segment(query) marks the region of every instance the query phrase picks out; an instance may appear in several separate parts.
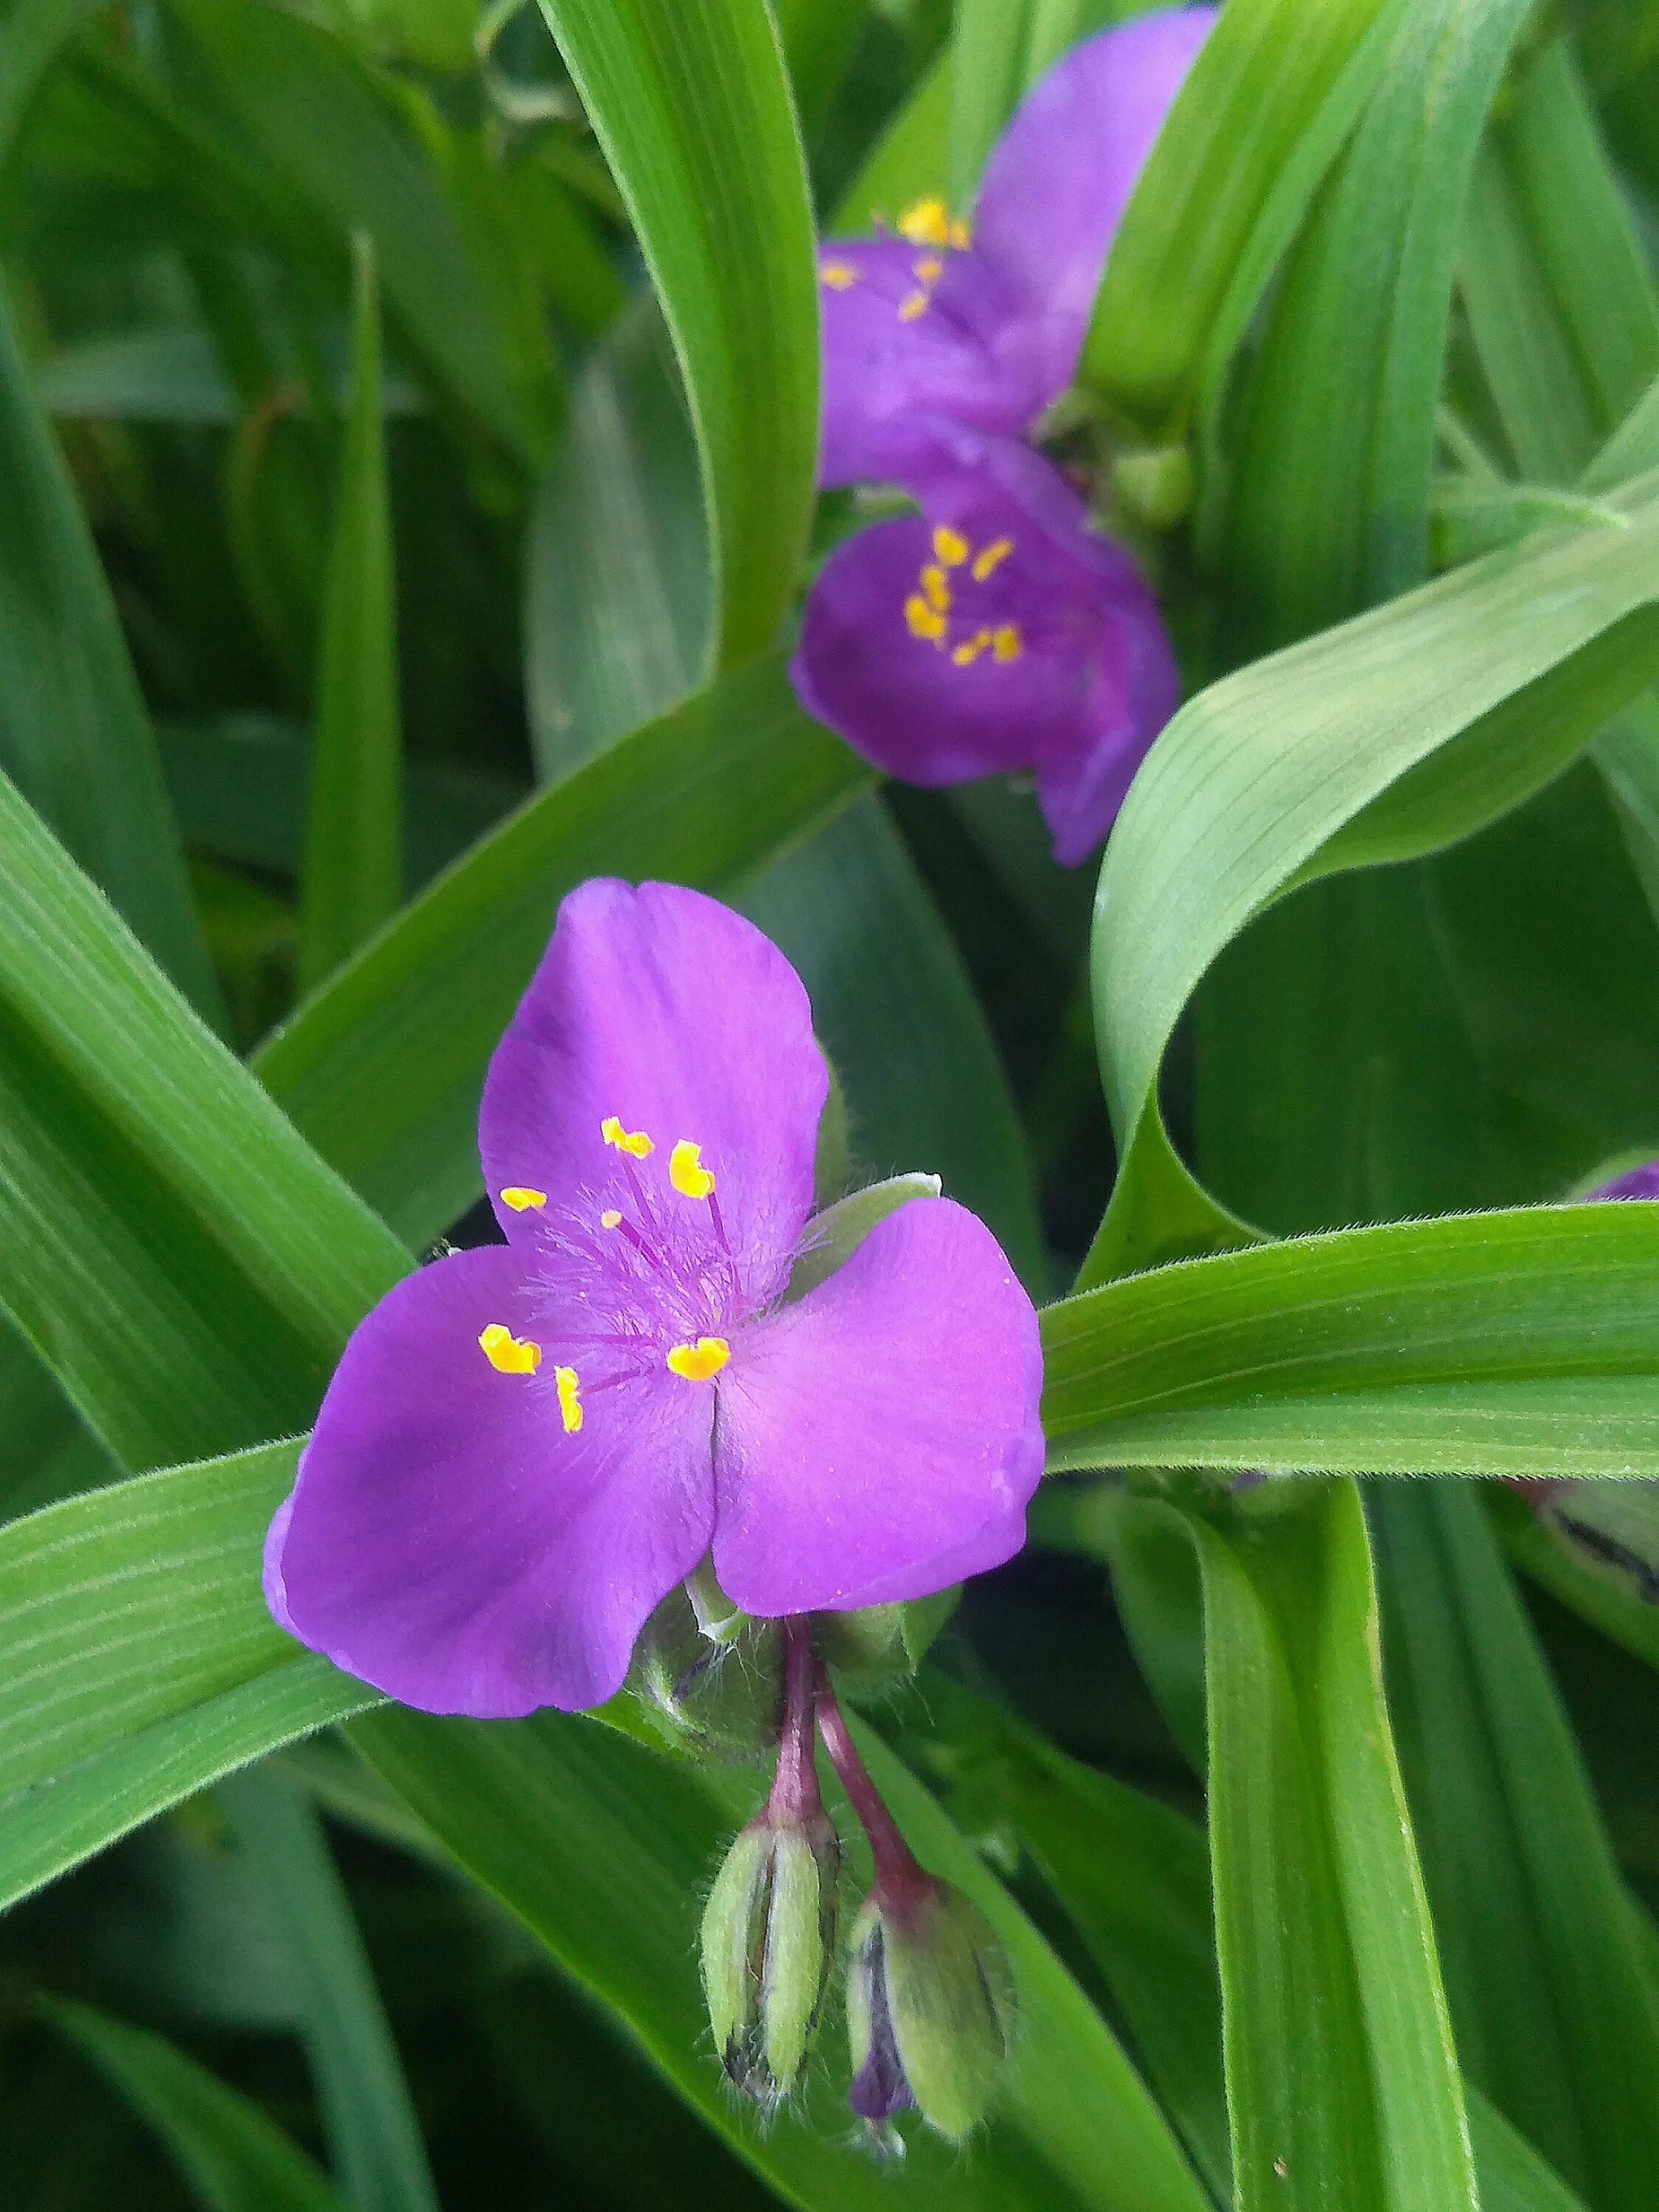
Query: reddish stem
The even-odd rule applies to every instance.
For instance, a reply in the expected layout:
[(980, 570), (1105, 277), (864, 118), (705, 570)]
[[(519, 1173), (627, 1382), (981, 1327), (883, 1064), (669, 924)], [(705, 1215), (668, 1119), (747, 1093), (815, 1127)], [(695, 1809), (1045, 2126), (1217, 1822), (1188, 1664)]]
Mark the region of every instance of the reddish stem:
[(767, 1808), (767, 1817), (776, 1825), (803, 1823), (823, 1812), (817, 1775), (813, 1723), (815, 1664), (809, 1624), (805, 1618), (790, 1617), (781, 1623), (785, 1665), (784, 1705), (776, 1771)]
[(883, 1911), (903, 1918), (919, 1909), (934, 1886), (911, 1851), (856, 1748), (824, 1668), (818, 1666), (816, 1705), (817, 1729), (838, 1778), (868, 1838), (875, 1865), (872, 1893)]

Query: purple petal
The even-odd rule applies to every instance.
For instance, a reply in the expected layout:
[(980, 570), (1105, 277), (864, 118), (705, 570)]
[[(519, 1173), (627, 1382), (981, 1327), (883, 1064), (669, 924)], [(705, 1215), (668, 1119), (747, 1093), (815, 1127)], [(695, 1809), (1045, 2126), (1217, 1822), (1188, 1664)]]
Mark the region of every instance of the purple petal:
[[(490, 1063), (480, 1116), (480, 1147), (488, 1188), (505, 1231), (527, 1252), (537, 1249), (539, 1212), (616, 1207), (631, 1219), (644, 1211), (671, 1222), (691, 1207), (702, 1222), (706, 1202), (682, 1194), (669, 1181), (674, 1147), (684, 1141), (701, 1147), (701, 1167), (714, 1175), (719, 1212), (752, 1303), (763, 1303), (780, 1288), (812, 1201), (816, 1136), (829, 1080), (804, 988), (786, 958), (751, 923), (713, 899), (676, 886), (594, 878), (563, 900), (550, 949)], [(651, 1141), (649, 1156), (636, 1158), (605, 1142), (603, 1126), (613, 1117), (626, 1135)], [(544, 1196), (548, 1207), (515, 1208), (500, 1195), (508, 1188)]]
[(1598, 1188), (1588, 1194), (1592, 1200), (1659, 1200), (1659, 1160), (1643, 1164)]
[(825, 565), (809, 595), (791, 677), (804, 706), (878, 768), (907, 781), (935, 787), (996, 772), (1032, 768), (1060, 861), (1073, 866), (1102, 842), (1138, 765), (1178, 700), (1177, 673), (1153, 597), (1124, 550), (1088, 530), (1083, 504), (1053, 465), (1023, 445), (936, 425), (925, 467), (917, 471), (923, 515), (879, 524), (845, 543)]
[(294, 1492), (271, 1523), (264, 1585), (272, 1613), (301, 1640), (386, 1693), (422, 1711), (514, 1717), (550, 1704), (573, 1711), (601, 1703), (620, 1686), (643, 1620), (706, 1552), (714, 1520), (710, 1395), (659, 1372), (586, 1393), (580, 1431), (565, 1431), (550, 1350), (536, 1374), (497, 1372), (477, 1340), (495, 1322), (522, 1340), (541, 1334), (547, 1296), (513, 1250), (493, 1247), (440, 1260), (398, 1285), (354, 1333), (326, 1395)]
[(975, 249), (1028, 325), (1027, 370), (1049, 398), (1070, 384), (1113, 239), (1137, 180), (1181, 86), (1219, 11), (1209, 6), (1146, 14), (1085, 41), (1062, 58), (1027, 95), (993, 150), (974, 212)]
[(1030, 315), (976, 253), (947, 246), (920, 246), (899, 238), (828, 244), (819, 253), (820, 296), (823, 337), (823, 418), (820, 481), (830, 488), (865, 480), (906, 481), (929, 443), (928, 417), (937, 415), (987, 430), (1017, 435), (1054, 394), (1042, 381)]
[(721, 1382), (716, 1435), (715, 1568), (721, 1589), (743, 1609), (766, 1618), (817, 1609), (837, 1610), (924, 1596), (1009, 1559), (1024, 1540), (1024, 1508), (1042, 1472), (1043, 1441), (1038, 1414), (1042, 1363), (1035, 1310), (994, 1237), (976, 1218), (947, 1200), (915, 1200), (880, 1223), (839, 1270), (801, 1302), (744, 1331)]

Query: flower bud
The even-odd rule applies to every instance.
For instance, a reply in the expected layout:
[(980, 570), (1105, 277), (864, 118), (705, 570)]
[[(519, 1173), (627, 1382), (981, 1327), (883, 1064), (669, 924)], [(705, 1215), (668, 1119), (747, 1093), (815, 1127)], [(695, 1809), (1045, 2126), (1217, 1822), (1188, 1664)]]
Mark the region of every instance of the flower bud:
[(983, 1915), (957, 1888), (927, 1877), (918, 1899), (898, 1909), (866, 1899), (854, 1925), (847, 1995), (848, 2030), (854, 2074), (848, 2100), (858, 2115), (878, 2128), (900, 2111), (915, 2106), (931, 2126), (953, 2142), (963, 2139), (985, 2116), (1012, 2040), (1018, 2006), (1007, 1954)]
[(833, 1672), (839, 1689), (854, 1704), (878, 1699), (896, 1691), (915, 1674), (933, 1641), (954, 1610), (961, 1594), (959, 1585), (924, 1599), (876, 1606), (844, 1613), (828, 1613), (815, 1616), (814, 1632), (817, 1650)]
[(834, 1954), (841, 1855), (838, 1838), (827, 1815), (820, 1811), (798, 1821), (777, 1821), (763, 1815), (740, 1832), (709, 1893), (702, 1928), (702, 1975), (716, 2045), (732, 2084), (756, 2100), (769, 2105), (791, 2092), (804, 2068)]
[(672, 1747), (704, 1757), (733, 1759), (751, 1757), (776, 1741), (782, 1686), (781, 1644), (776, 1624), (732, 1615), (714, 1632), (705, 1626), (683, 1587), (673, 1591), (647, 1622), (637, 1645), (628, 1686), (645, 1703), (653, 1724)]

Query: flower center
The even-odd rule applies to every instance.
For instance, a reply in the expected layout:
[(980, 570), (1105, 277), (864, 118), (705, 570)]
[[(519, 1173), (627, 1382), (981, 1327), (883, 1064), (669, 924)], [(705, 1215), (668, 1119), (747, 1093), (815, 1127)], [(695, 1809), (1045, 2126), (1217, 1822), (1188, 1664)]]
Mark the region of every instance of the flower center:
[(954, 666), (969, 667), (988, 652), (994, 663), (1005, 665), (1021, 658), (1026, 642), (1018, 623), (999, 618), (998, 593), (987, 588), (1005, 561), (1017, 550), (1014, 539), (1005, 536), (990, 540), (975, 553), (969, 538), (948, 526), (939, 526), (931, 534), (932, 559), (921, 565), (915, 590), (904, 600), (903, 613), (910, 635), (948, 653)]
[(545, 1291), (550, 1310), (544, 1324), (520, 1337), (503, 1321), (489, 1322), (477, 1343), (494, 1372), (543, 1387), (544, 1352), (550, 1354), (550, 1381), (565, 1434), (580, 1432), (589, 1403), (609, 1387), (664, 1369), (684, 1382), (705, 1383), (720, 1374), (731, 1358), (730, 1327), (746, 1310), (743, 1281), (720, 1211), (715, 1171), (704, 1164), (701, 1143), (681, 1137), (667, 1152), (665, 1189), (641, 1168), (658, 1151), (648, 1131), (629, 1129), (613, 1114), (599, 1125), (601, 1144), (615, 1160), (606, 1205), (586, 1197), (571, 1206), (553, 1205), (545, 1191), (522, 1184), (504, 1185), (497, 1195), (514, 1212), (538, 1216), (538, 1238), (550, 1263), (545, 1282), (532, 1281), (532, 1296)]

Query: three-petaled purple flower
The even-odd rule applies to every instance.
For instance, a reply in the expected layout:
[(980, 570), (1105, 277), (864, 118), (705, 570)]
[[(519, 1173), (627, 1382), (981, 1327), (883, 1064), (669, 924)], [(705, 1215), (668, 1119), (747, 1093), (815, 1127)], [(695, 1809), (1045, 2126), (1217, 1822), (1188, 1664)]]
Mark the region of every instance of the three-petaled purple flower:
[(485, 1181), (507, 1244), (444, 1256), (398, 1285), (349, 1343), (266, 1547), (265, 1594), (275, 1616), (300, 1639), (407, 1705), (488, 1718), (595, 1705), (618, 1690), (647, 1616), (710, 1554), (720, 1587), (740, 1609), (766, 1618), (926, 1596), (1012, 1556), (1042, 1467), (1041, 1356), (1034, 1310), (988, 1230), (948, 1200), (916, 1198), (878, 1221), (834, 1273), (792, 1303), (791, 1269), (813, 1246), (814, 1152), (828, 1079), (803, 986), (781, 953), (743, 917), (689, 890), (595, 879), (564, 900), (549, 951), (489, 1069), (479, 1128)]
[(804, 705), (884, 770), (925, 786), (1032, 768), (1060, 860), (1074, 865), (1104, 838), (1136, 767), (1179, 698), (1176, 665), (1152, 595), (1128, 556), (1089, 530), (1085, 507), (1054, 468), (1019, 441), (1072, 380), (1111, 240), (1166, 113), (1215, 17), (1212, 7), (1193, 7), (1142, 16), (1076, 46), (1034, 88), (992, 152), (969, 232), (937, 199), (920, 202), (899, 218), (898, 235), (828, 245), (819, 260), (824, 340), (822, 480), (828, 488), (871, 479), (896, 483), (916, 497), (922, 516), (876, 526), (837, 549), (809, 594), (792, 675)]

